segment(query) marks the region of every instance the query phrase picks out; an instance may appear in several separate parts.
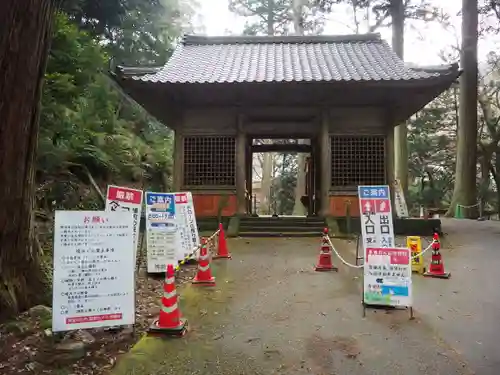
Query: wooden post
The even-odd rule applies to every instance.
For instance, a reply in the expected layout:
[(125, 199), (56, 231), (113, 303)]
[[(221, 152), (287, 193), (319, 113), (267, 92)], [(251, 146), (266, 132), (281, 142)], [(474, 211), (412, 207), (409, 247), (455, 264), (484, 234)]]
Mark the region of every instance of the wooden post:
[(319, 169), (320, 177), (320, 206), (319, 215), (325, 217), (330, 214), (329, 193), (331, 182), (331, 147), (329, 133), (329, 116), (327, 112), (323, 111), (322, 115), (319, 140), (320, 146), (320, 171)]
[(173, 160), (174, 164), (173, 169), (173, 190), (177, 192), (181, 190), (183, 183), (183, 164), (184, 160), (183, 155), (183, 137), (178, 129), (174, 133), (174, 156)]
[(236, 150), (236, 185), (237, 207), (237, 215), (244, 215), (247, 213), (246, 194), (245, 195), (246, 187), (246, 135), (244, 132), (244, 115), (238, 115), (237, 127)]
[(388, 114), (385, 122), (386, 126), (385, 151), (385, 156), (386, 182), (390, 188), (392, 207), (394, 214), (395, 212), (395, 206), (394, 191), (393, 184), (395, 180), (395, 144), (393, 122), (390, 114)]

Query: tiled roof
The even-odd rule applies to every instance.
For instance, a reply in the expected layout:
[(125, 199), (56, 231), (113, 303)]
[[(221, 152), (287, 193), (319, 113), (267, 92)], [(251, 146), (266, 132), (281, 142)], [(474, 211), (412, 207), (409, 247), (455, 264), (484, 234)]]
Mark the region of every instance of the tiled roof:
[(172, 83), (224, 83), (249, 82), (356, 81), (421, 80), (457, 72), (457, 65), (427, 68), (410, 67), (397, 57), (388, 44), (377, 33), (365, 35), (325, 36), (246, 37), (217, 37), (185, 36), (165, 66), (155, 73), (142, 75), (132, 75), (133, 79), (149, 82)]

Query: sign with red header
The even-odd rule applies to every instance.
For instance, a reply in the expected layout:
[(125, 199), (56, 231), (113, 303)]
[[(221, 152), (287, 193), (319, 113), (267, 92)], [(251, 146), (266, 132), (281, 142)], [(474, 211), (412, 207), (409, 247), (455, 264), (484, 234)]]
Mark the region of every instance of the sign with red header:
[(140, 223), (142, 211), (143, 191), (141, 190), (118, 186), (109, 185), (107, 190), (106, 205), (105, 210), (109, 211), (128, 212), (132, 214), (133, 218), (134, 253), (135, 258), (136, 257), (138, 246)]

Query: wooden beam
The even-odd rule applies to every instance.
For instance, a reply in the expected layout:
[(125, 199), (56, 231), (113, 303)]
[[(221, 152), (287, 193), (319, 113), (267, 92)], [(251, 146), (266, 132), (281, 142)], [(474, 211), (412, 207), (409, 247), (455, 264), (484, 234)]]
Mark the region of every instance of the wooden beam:
[(260, 145), (252, 145), (250, 150), (254, 153), (275, 152), (303, 152), (307, 153), (311, 152), (311, 145), (303, 144), (264, 144)]

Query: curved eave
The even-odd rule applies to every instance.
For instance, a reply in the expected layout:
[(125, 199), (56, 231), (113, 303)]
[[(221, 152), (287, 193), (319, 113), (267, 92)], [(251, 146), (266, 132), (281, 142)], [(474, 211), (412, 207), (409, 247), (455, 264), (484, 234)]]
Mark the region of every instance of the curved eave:
[[(209, 100), (208, 105), (217, 106), (227, 106), (244, 105), (249, 92), (269, 92), (273, 90), (284, 90), (289, 93), (293, 90), (298, 88), (313, 93), (320, 89), (326, 92), (336, 91), (341, 93), (346, 90), (368, 96), (371, 90), (383, 90), (390, 95), (390, 99), (384, 97), (377, 105), (385, 106), (390, 114), (390, 121), (394, 126), (406, 120), (447, 89), (457, 80), (461, 72), (455, 64), (447, 68), (420, 68), (431, 70), (437, 74), (430, 78), (402, 80), (359, 81), (355, 80), (346, 81), (298, 82), (265, 82), (223, 83), (164, 83), (139, 80), (133, 70), (117, 69), (112, 75), (117, 83), (130, 96), (150, 113), (161, 121), (167, 123), (178, 112), (196, 105), (196, 100)], [(306, 95), (307, 100), (312, 99)]]

